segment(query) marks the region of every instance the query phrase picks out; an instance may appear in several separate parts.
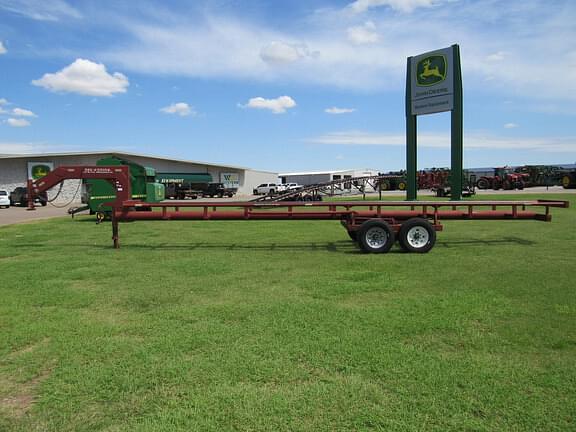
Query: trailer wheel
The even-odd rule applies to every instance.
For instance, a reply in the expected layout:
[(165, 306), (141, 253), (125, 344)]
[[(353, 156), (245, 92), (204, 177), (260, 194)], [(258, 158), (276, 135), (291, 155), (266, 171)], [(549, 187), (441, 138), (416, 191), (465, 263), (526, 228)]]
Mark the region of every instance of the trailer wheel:
[(435, 243), (436, 239), (436, 232), (433, 226), (427, 220), (420, 218), (412, 218), (403, 223), (400, 229), (399, 236), (399, 243), (402, 249), (407, 252), (418, 253), (426, 253), (431, 250)]
[(376, 220), (365, 221), (357, 232), (357, 240), (362, 250), (368, 253), (385, 253), (389, 251), (395, 241), (394, 237), (394, 233), (386, 221)]

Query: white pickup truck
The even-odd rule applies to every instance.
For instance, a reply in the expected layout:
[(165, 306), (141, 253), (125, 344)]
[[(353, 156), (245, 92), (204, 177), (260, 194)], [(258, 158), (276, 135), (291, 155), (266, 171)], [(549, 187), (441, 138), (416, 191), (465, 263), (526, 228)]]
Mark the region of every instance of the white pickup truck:
[(278, 185), (275, 183), (263, 183), (253, 189), (253, 194), (256, 195), (264, 195), (273, 194), (278, 192)]
[(298, 184), (299, 183), (286, 183), (278, 185), (277, 192), (280, 193), (294, 192), (303, 188), (303, 186)]

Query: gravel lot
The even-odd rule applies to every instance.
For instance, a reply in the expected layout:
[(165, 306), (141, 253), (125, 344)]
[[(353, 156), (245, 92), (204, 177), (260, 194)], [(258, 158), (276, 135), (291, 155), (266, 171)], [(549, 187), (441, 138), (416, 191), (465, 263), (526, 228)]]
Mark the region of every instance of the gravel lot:
[[(38, 220), (56, 217), (69, 217), (67, 211), (68, 207), (81, 206), (80, 202), (62, 208), (58, 208), (51, 205), (44, 207), (39, 207), (34, 211), (29, 211), (25, 208), (19, 207), (11, 207), (7, 209), (0, 209), (0, 225), (8, 225), (18, 223), (32, 222)], [(523, 194), (541, 194), (544, 200), (547, 194), (556, 193), (576, 193), (576, 189), (564, 189), (560, 186), (550, 187), (551, 188), (541, 187), (530, 188), (520, 191), (511, 191), (477, 190), (477, 196), (501, 194), (511, 195), (509, 194), (519, 195), (519, 200)], [(253, 196), (235, 196), (232, 198), (209, 198), (196, 200), (196, 202), (215, 201), (219, 202), (242, 201), (253, 199)], [(401, 201), (404, 197), (406, 192), (400, 191), (389, 191), (381, 193), (385, 196), (396, 197)], [(431, 196), (434, 195), (428, 191), (418, 191), (418, 197)], [(379, 194), (367, 194), (367, 198), (376, 200)]]

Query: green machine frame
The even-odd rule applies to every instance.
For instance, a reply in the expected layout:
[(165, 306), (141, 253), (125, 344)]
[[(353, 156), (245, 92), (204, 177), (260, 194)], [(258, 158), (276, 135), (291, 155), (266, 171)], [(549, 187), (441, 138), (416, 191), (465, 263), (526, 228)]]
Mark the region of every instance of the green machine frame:
[[(149, 167), (145, 167), (134, 162), (114, 156), (110, 156), (101, 159), (96, 162), (96, 166), (128, 166), (131, 185), (132, 199), (140, 200), (153, 203), (164, 200), (164, 185), (156, 182), (156, 173), (154, 169)], [(86, 189), (86, 202), (92, 214), (97, 213), (110, 214), (113, 209), (109, 206), (103, 204), (105, 204), (116, 198), (116, 190), (112, 184), (106, 180), (96, 179), (85, 179)]]

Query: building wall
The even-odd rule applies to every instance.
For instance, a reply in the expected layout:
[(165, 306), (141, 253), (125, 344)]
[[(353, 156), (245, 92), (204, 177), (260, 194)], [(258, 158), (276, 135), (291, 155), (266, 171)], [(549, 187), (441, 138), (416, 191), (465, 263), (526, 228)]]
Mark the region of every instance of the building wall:
[[(222, 166), (189, 163), (178, 161), (173, 161), (134, 155), (119, 155), (119, 156), (145, 166), (154, 168), (157, 172), (211, 173), (214, 182), (221, 182), (221, 174), (230, 173), (238, 173), (239, 183), (238, 194), (250, 195), (254, 187), (263, 182), (277, 182), (277, 173), (247, 170)], [(0, 159), (0, 189), (10, 192), (20, 186), (26, 186), (27, 176), (27, 165), (28, 161), (41, 162), (52, 162), (55, 168), (62, 165), (95, 165), (98, 160), (107, 155), (101, 154), (86, 155), (43, 156), (34, 156)], [(80, 180), (66, 180), (54, 202), (61, 204), (71, 201), (80, 202)], [(58, 186), (48, 192), (49, 199), (54, 199), (59, 190)]]
[(245, 173), (244, 186), (240, 192), (239, 190), (239, 194), (246, 195), (251, 195), (254, 188), (263, 183), (278, 183), (278, 173), (251, 170), (247, 170)]
[(297, 183), (304, 186), (309, 185), (328, 182), (331, 181), (331, 175), (328, 173), (321, 174), (312, 174), (290, 175), (286, 175), (282, 177), (286, 179), (285, 183)]
[[(83, 155), (70, 157), (65, 156), (49, 157), (26, 157), (20, 158), (0, 159), (0, 189), (7, 190), (9, 193), (17, 187), (26, 186), (28, 175), (28, 161), (41, 162), (52, 162), (55, 168), (62, 165), (91, 165), (95, 163), (96, 158), (89, 156)], [(81, 180), (67, 180), (62, 183), (62, 188), (58, 186), (48, 191), (48, 199), (60, 204), (71, 202), (80, 202), (81, 184)]]

